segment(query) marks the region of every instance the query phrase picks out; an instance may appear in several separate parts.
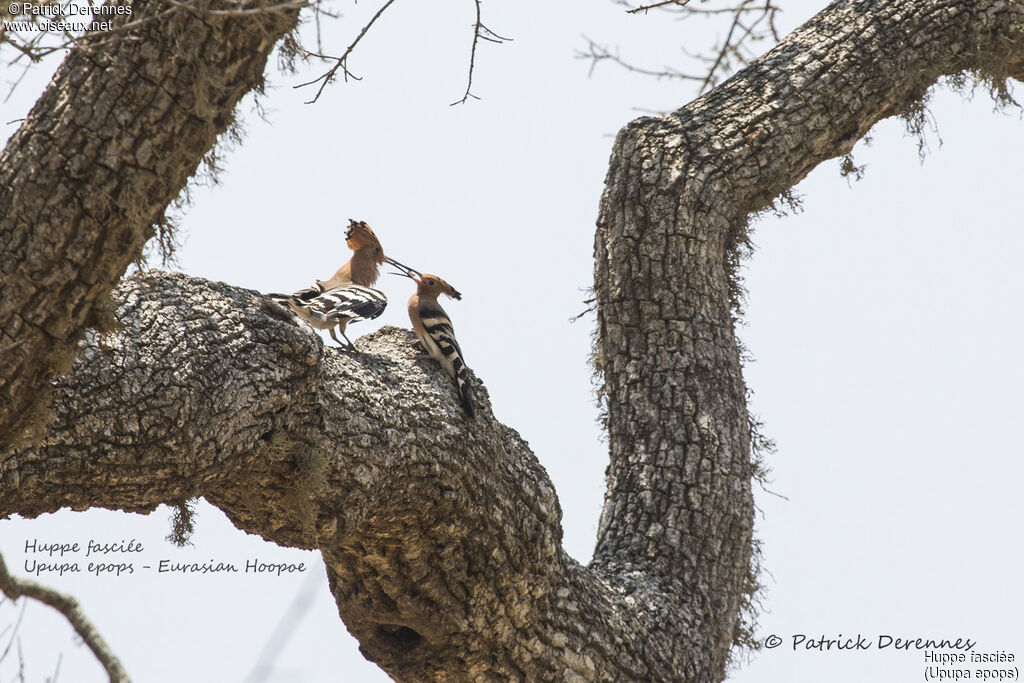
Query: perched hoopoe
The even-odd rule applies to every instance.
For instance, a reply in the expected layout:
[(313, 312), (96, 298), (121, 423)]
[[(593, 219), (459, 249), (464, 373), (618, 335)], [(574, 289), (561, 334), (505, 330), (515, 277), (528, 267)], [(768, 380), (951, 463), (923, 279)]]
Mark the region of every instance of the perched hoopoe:
[(418, 285), (416, 293), (408, 300), (408, 311), (415, 333), (430, 356), (437, 360), (450, 376), (455, 380), (465, 412), (471, 417), (476, 416), (467, 369), (461, 350), (455, 337), (451, 321), (438, 302), (438, 296), (442, 293), (459, 300), (462, 295), (442, 279), (434, 275), (422, 274), (407, 267), (390, 262), (405, 271), (404, 275), (414, 280)]
[[(384, 310), (388, 301), (384, 293), (371, 287), (379, 277), (379, 267), (383, 262), (393, 262), (385, 256), (380, 241), (365, 222), (351, 220), (346, 235), (346, 243), (355, 254), (327, 281), (317, 280), (313, 287), (298, 291), (291, 295), (277, 294), (267, 295), (273, 300), (290, 308), (296, 315), (316, 329), (321, 330), (327, 329), (335, 342), (341, 344), (334, 332), (337, 328), (350, 348), (354, 346), (345, 334), (345, 328), (349, 322), (377, 318)], [(397, 267), (404, 268), (400, 263), (394, 262)]]

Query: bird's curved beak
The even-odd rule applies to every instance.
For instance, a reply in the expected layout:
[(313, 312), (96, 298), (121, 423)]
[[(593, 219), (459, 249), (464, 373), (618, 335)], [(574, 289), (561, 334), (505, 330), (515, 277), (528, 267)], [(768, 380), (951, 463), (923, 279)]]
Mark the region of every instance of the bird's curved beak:
[(385, 255), (384, 260), (391, 265), (397, 267), (401, 272), (391, 273), (393, 274), (408, 277), (415, 280), (421, 275), (421, 273)]

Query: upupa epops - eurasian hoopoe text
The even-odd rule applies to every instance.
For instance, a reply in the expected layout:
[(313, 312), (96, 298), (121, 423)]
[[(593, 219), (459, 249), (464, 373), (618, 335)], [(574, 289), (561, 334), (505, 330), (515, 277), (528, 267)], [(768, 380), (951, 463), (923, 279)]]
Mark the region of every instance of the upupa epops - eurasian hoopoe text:
[(461, 299), (461, 294), (445, 281), (434, 275), (424, 274), (396, 263), (390, 262), (403, 270), (402, 274), (417, 283), (417, 290), (408, 301), (408, 313), (415, 332), (420, 342), (430, 356), (438, 361), (447, 373), (455, 382), (465, 412), (471, 417), (475, 417), (475, 410), (467, 367), (460, 347), (455, 337), (451, 320), (438, 302), (438, 296), (444, 294), (455, 299)]
[(383, 312), (387, 304), (387, 295), (371, 286), (378, 280), (380, 265), (388, 261), (401, 268), (405, 267), (385, 256), (383, 249), (377, 237), (365, 222), (351, 220), (346, 235), (346, 244), (355, 253), (328, 281), (317, 280), (313, 286), (290, 295), (280, 294), (268, 294), (272, 300), (289, 308), (301, 319), (317, 330), (328, 330), (333, 340), (341, 345), (334, 331), (339, 331), (350, 349), (355, 347), (345, 334), (347, 323), (376, 318)]

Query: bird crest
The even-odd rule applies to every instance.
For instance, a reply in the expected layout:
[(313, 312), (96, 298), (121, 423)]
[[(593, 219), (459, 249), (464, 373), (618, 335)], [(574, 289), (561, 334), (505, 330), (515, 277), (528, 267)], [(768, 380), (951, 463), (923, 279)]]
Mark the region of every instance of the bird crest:
[(438, 276), (427, 274), (422, 274), (420, 279), (417, 280), (420, 288), (436, 295), (442, 293), (457, 300), (461, 300), (461, 294), (455, 288)]
[(365, 222), (350, 219), (350, 223), (346, 231), (346, 243), (349, 248), (356, 252), (366, 249), (372, 249), (374, 258), (377, 263), (382, 263), (385, 261), (384, 252), (379, 240), (370, 227)]

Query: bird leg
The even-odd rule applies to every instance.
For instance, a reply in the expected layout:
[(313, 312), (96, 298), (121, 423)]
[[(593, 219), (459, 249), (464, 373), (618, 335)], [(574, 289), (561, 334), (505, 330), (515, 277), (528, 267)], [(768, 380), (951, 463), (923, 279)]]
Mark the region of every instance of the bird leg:
[(335, 330), (339, 328), (332, 327), (329, 331), (330, 335), (335, 342), (339, 344), (338, 348), (342, 350), (349, 350), (355, 352), (356, 350), (355, 346), (343, 331), (341, 331), (342, 336), (348, 344), (343, 344), (337, 337), (335, 334)]

